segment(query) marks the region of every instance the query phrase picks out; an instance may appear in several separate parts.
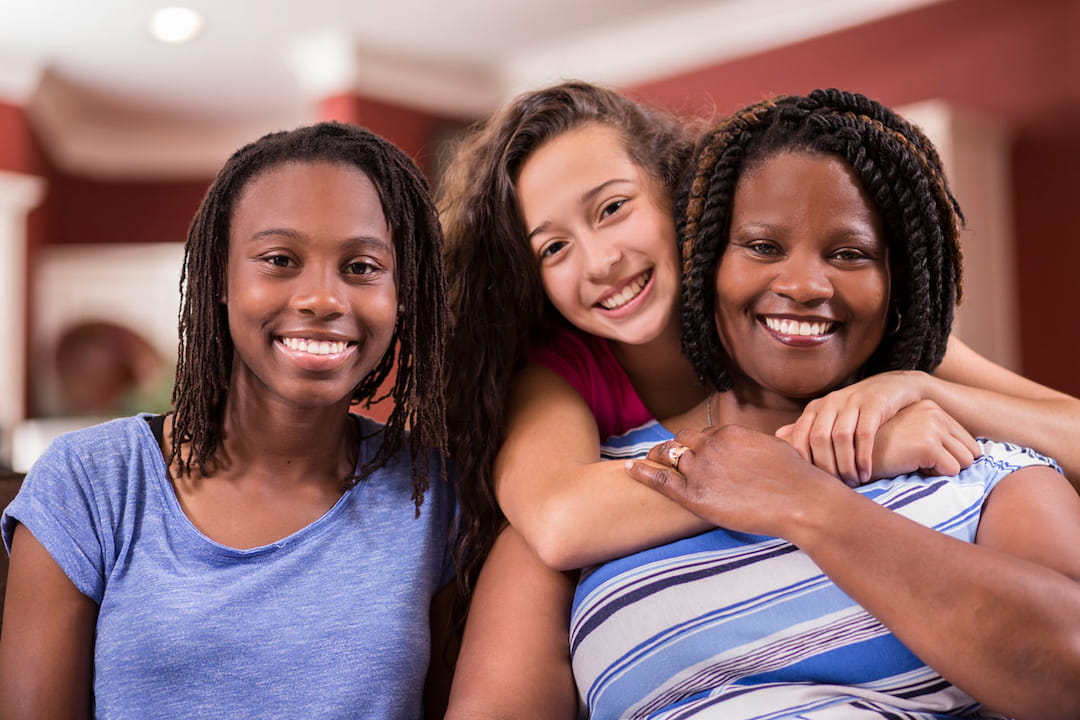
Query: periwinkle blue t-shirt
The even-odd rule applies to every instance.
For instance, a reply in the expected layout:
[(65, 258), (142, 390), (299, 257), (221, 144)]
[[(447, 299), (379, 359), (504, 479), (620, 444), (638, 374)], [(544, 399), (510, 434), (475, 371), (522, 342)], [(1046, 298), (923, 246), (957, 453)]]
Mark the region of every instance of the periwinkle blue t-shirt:
[[(287, 538), (263, 547), (240, 550), (218, 544), (198, 531), (183, 513), (166, 473), (162, 454), (144, 415), (110, 422), (58, 438), (29, 472), (20, 492), (1, 518), (4, 543), (9, 548), (16, 523), (24, 524), (82, 592), (99, 605), (94, 654), (94, 715), (99, 718), (419, 718), (429, 658), (429, 609), (431, 598), (452, 576), (449, 535), (455, 509), (449, 484), (438, 479), (438, 464), (431, 462), (432, 486), (416, 519), (407, 452), (344, 494), (323, 517)], [(381, 425), (363, 418), (360, 463), (373, 456), (381, 439)]]

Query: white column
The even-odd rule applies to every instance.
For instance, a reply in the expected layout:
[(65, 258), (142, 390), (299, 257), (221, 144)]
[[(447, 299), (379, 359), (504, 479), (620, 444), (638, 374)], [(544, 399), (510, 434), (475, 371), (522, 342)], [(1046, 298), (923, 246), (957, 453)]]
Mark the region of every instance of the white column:
[(987, 358), (1015, 371), (1020, 370), (1018, 297), (1010, 181), (1009, 135), (1005, 126), (992, 118), (952, 106), (942, 101), (928, 101), (898, 109), (906, 118), (920, 126), (937, 147), (952, 189), (966, 218), (966, 227), (962, 232), (964, 298), (956, 313), (954, 333)]
[(44, 180), (35, 177), (0, 170), (0, 339), (0, 442), (0, 463), (11, 464), (11, 437), (14, 426), (25, 418), (27, 333), (25, 323), (27, 292), (27, 215), (41, 201), (44, 191)]

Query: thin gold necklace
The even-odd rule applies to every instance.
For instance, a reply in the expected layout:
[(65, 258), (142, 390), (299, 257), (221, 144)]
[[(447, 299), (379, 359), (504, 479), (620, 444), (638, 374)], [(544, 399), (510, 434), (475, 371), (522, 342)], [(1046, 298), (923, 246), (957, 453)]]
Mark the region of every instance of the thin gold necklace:
[(716, 393), (715, 391), (710, 393), (706, 400), (706, 412), (707, 428), (711, 428), (713, 426), (712, 411), (711, 407), (713, 399)]

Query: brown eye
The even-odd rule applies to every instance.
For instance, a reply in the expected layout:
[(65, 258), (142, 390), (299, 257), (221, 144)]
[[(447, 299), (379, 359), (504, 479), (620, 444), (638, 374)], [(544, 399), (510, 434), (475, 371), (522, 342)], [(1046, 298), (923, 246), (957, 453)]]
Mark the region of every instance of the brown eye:
[(544, 260), (557, 254), (567, 245), (567, 241), (556, 240), (549, 243), (542, 248), (539, 253), (539, 259)]
[(764, 257), (772, 257), (779, 254), (779, 248), (773, 243), (766, 241), (752, 241), (743, 245), (752, 253)]
[(627, 201), (624, 199), (620, 199), (607, 204), (602, 209), (600, 214), (601, 220), (612, 215), (618, 211)]
[(367, 275), (376, 272), (379, 268), (374, 264), (365, 260), (350, 262), (346, 267), (347, 274), (358, 275)]

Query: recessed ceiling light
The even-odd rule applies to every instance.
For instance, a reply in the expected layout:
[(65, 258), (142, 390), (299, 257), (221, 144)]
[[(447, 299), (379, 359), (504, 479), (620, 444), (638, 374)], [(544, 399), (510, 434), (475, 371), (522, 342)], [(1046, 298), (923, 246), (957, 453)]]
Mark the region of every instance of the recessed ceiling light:
[(149, 27), (151, 35), (158, 40), (165, 43), (178, 44), (187, 42), (194, 38), (200, 31), (204, 23), (203, 17), (191, 9), (182, 7), (168, 7), (157, 10), (150, 18)]

